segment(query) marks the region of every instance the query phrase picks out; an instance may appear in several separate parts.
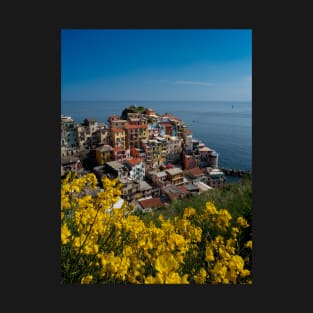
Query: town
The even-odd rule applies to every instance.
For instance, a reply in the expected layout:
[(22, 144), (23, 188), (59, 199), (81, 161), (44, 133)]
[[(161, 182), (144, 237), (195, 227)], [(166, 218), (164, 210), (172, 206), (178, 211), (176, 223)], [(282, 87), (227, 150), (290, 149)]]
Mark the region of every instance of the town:
[(113, 179), (118, 178), (122, 186), (121, 203), (125, 200), (134, 205), (135, 208), (146, 211), (163, 207), (176, 199), (182, 199), (188, 196), (200, 194), (215, 188), (220, 188), (226, 184), (225, 172), (218, 167), (218, 153), (193, 137), (192, 132), (182, 120), (168, 113), (160, 115), (154, 110), (150, 108), (138, 107), (134, 105), (124, 109), (121, 116), (115, 115), (108, 116), (108, 125), (86, 117), (81, 125), (68, 116), (61, 115), (61, 179), (70, 171), (76, 172), (78, 176), (91, 172), (95, 174), (99, 182), (103, 176)]

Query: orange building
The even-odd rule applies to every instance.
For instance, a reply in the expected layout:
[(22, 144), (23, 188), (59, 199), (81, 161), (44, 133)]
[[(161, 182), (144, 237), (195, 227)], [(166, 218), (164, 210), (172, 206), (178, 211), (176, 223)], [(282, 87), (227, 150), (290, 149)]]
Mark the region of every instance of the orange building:
[(138, 125), (129, 125), (129, 124), (124, 126), (126, 147), (127, 149), (136, 148), (140, 148), (142, 139), (148, 139), (148, 134), (149, 136), (148, 130), (148, 126), (144, 124)]

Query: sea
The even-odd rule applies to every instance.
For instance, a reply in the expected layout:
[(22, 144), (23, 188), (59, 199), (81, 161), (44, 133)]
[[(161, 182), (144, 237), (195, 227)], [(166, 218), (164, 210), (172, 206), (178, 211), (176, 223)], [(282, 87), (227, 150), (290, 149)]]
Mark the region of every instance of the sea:
[(109, 101), (61, 101), (61, 114), (72, 117), (77, 123), (82, 123), (85, 118), (93, 118), (108, 125), (108, 117), (114, 114), (121, 115), (123, 109), (131, 105), (141, 106), (154, 109), (158, 114), (169, 113), (184, 121), (187, 126), (192, 132), (193, 138), (201, 140), (204, 144), (218, 153), (218, 163), (219, 167), (248, 171), (252, 171), (252, 101), (143, 101), (126, 100), (122, 101)]

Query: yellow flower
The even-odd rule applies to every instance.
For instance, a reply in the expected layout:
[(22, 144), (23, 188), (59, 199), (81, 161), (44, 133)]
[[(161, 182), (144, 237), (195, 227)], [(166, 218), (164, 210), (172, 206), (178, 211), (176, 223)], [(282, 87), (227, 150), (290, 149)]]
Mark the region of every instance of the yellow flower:
[(196, 283), (199, 284), (204, 284), (206, 281), (207, 272), (206, 271), (204, 268), (201, 268), (197, 276), (196, 274), (194, 277)]
[(207, 246), (206, 248), (205, 255), (205, 260), (209, 262), (212, 261), (214, 261), (215, 260), (213, 251), (211, 247)]
[(248, 269), (242, 269), (240, 272), (240, 276), (243, 277), (249, 276), (251, 273)]
[(83, 254), (90, 255), (97, 254), (98, 250), (99, 252), (99, 246), (97, 244), (93, 244), (91, 243), (89, 244), (85, 244), (85, 245), (82, 251)]
[(178, 254), (176, 255), (176, 259), (180, 264), (184, 264), (184, 255), (180, 254)]
[(132, 248), (129, 246), (125, 246), (123, 252), (123, 254), (127, 257), (131, 256), (133, 252)]
[(215, 264), (213, 269), (211, 271), (213, 278), (213, 283), (227, 283), (226, 276), (227, 272), (227, 268), (224, 264), (224, 263), (219, 261)]
[(150, 274), (147, 278), (146, 276), (144, 283), (147, 284), (154, 284), (155, 282), (155, 278), (153, 278)]
[(224, 246), (223, 246), (221, 247), (220, 247), (218, 251), (219, 251), (219, 253), (220, 257), (227, 260), (230, 259), (230, 255), (226, 250)]
[(219, 211), (219, 215), (217, 221), (217, 226), (222, 230), (226, 230), (226, 229), (230, 224), (229, 222), (232, 218), (230, 214), (227, 210), (224, 209)]
[(196, 215), (196, 210), (193, 208), (185, 208), (183, 215), (183, 218), (188, 218), (188, 217)]
[[(69, 258), (80, 252), (79, 261), (73, 267), (82, 278), (77, 281), (83, 284), (94, 283), (99, 278), (103, 283), (116, 282), (124, 282), (140, 284), (188, 284), (192, 282), (204, 284), (208, 282), (213, 283), (248, 283), (251, 279), (251, 271), (244, 268), (245, 264), (251, 264), (247, 255), (245, 259), (235, 254), (240, 248), (237, 237), (248, 224), (244, 217), (237, 218), (237, 224), (230, 226), (231, 216), (227, 210), (218, 210), (212, 202), (207, 202), (203, 211), (197, 211), (191, 207), (184, 208), (183, 215), (168, 218), (160, 215), (159, 219), (144, 218), (135, 215), (131, 212), (126, 212), (128, 205), (126, 201), (121, 209), (108, 210), (116, 201), (120, 193), (120, 187), (117, 180), (103, 179), (103, 191), (95, 195), (85, 195), (87, 191), (95, 191), (97, 181), (95, 175), (86, 175), (82, 177), (68, 176), (66, 180), (62, 181), (61, 190), (61, 244), (67, 244), (66, 249), (62, 248), (62, 258)], [(252, 240), (245, 242), (245, 247), (252, 249)], [(202, 269), (201, 264), (203, 255), (206, 262)], [(197, 244), (202, 240), (206, 241), (204, 246)], [(211, 236), (206, 235), (207, 231), (212, 229)]]
[(238, 270), (242, 270), (244, 266), (244, 261), (241, 256), (237, 255), (233, 255), (235, 256), (232, 256), (232, 261), (233, 261), (235, 265)]
[(239, 227), (232, 227), (231, 233), (232, 237), (236, 238), (238, 233), (240, 232), (238, 228)]
[(217, 210), (215, 206), (212, 202), (207, 202), (206, 204), (205, 211), (209, 214), (217, 214)]
[(155, 278), (154, 281), (155, 284), (162, 284), (164, 283), (164, 279), (162, 274), (161, 273), (157, 273)]
[(81, 284), (90, 284), (91, 280), (92, 282), (93, 276), (91, 275), (86, 275), (88, 276), (84, 276), (81, 280)]
[(246, 228), (250, 226), (247, 222), (243, 217), (238, 217), (237, 219), (237, 223), (244, 228)]
[(250, 240), (246, 242), (245, 247), (248, 248), (252, 249), (252, 240)]
[(170, 272), (169, 274), (165, 276), (165, 284), (179, 284), (181, 283), (181, 279), (178, 273), (174, 272)]
[(61, 240), (62, 244), (65, 244), (69, 242), (69, 239), (68, 239), (71, 235), (71, 233), (69, 229), (68, 228), (67, 224), (66, 223), (62, 225), (61, 230)]
[(158, 272), (167, 274), (178, 269), (179, 265), (172, 254), (168, 253), (164, 253), (156, 259), (155, 263), (155, 267)]
[(190, 235), (190, 239), (194, 242), (200, 242), (201, 240), (202, 233), (202, 229), (199, 227), (190, 227), (189, 230)]
[(181, 284), (189, 284), (188, 278), (188, 274), (184, 274), (181, 278)]

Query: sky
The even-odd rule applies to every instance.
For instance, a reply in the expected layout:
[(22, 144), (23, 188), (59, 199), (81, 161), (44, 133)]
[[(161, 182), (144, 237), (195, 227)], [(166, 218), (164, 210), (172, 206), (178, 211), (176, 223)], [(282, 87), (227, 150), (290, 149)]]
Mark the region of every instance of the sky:
[(251, 101), (252, 97), (252, 29), (99, 29), (61, 29), (61, 95), (62, 101), (85, 100), (173, 100)]

